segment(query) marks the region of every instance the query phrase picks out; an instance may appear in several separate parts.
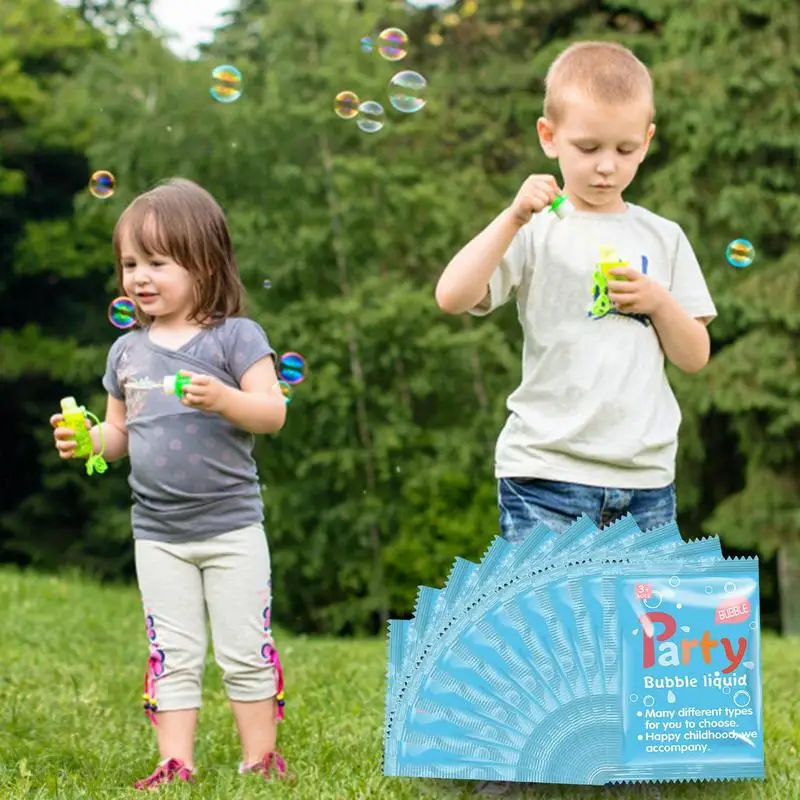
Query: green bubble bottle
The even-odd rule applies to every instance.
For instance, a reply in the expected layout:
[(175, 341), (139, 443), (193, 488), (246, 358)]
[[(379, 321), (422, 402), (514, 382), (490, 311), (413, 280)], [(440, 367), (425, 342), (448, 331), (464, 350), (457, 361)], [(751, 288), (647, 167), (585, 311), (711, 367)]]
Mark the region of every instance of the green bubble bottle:
[(162, 389), (165, 395), (174, 395), (180, 399), (186, 386), (191, 383), (191, 376), (177, 374), (164, 377), (162, 384)]
[[(86, 458), (86, 473), (91, 476), (94, 472), (101, 474), (107, 470), (107, 464), (103, 458), (104, 444), (101, 425), (99, 419), (77, 403), (74, 397), (65, 397), (60, 402), (63, 419), (58, 425), (73, 430), (75, 434), (76, 448), (72, 458)], [(86, 418), (92, 419), (99, 426), (100, 444), (100, 450), (99, 454), (94, 454), (94, 445), (89, 431), (86, 426)]]

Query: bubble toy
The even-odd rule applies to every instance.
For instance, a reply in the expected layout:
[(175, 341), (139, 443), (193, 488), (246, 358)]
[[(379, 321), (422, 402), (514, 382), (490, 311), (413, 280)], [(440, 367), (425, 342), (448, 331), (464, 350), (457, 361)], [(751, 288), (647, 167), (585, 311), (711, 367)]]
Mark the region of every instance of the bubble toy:
[(278, 367), (278, 375), (281, 380), (292, 386), (302, 383), (306, 378), (305, 372), (306, 366), (306, 360), (301, 354), (294, 352), (287, 352), (280, 356)]
[(234, 102), (240, 98), (242, 94), (242, 74), (235, 66), (225, 64), (217, 66), (213, 69), (211, 74), (214, 82), (209, 91), (213, 99), (219, 103), (228, 104)]
[(566, 194), (558, 194), (549, 208), (550, 212), (555, 213), (557, 217), (561, 220), (565, 219), (569, 214), (575, 211), (575, 208), (568, 198)]
[(176, 374), (164, 377), (161, 385), (165, 395), (174, 395), (180, 399), (183, 395), (185, 387), (191, 383), (191, 377), (187, 375)]
[(114, 327), (125, 330), (131, 328), (136, 325), (137, 321), (136, 316), (136, 308), (134, 302), (128, 297), (122, 296), (115, 299), (110, 303), (108, 313), (108, 319)]
[[(71, 429), (75, 435), (76, 447), (73, 454), (73, 458), (86, 458), (86, 473), (91, 476), (95, 472), (102, 475), (108, 468), (103, 456), (105, 448), (102, 426), (98, 418), (82, 406), (78, 406), (74, 397), (65, 397), (60, 401), (61, 411), (63, 419), (58, 423), (59, 427)], [(94, 445), (89, 431), (86, 426), (87, 418), (97, 424), (100, 444), (99, 453), (94, 454)]]
[(414, 113), (422, 109), (427, 102), (424, 96), (428, 81), (420, 74), (410, 70), (404, 70), (393, 76), (389, 84), (389, 99), (392, 106), (397, 110), (403, 113)]
[(113, 196), (116, 186), (116, 180), (114, 176), (111, 172), (104, 170), (100, 170), (92, 173), (89, 184), (89, 190), (93, 197), (100, 199), (108, 199)]
[(726, 258), (729, 264), (736, 268), (744, 268), (748, 267), (752, 264), (755, 257), (755, 249), (751, 242), (745, 239), (734, 239), (729, 243), (726, 249)]

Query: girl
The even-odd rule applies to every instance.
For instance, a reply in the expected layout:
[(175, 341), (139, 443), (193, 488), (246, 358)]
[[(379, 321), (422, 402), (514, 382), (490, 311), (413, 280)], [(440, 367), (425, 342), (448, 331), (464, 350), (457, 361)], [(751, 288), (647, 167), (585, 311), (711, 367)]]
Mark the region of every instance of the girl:
[[(156, 728), (161, 760), (152, 775), (135, 783), (137, 789), (152, 789), (169, 782), (193, 780), (193, 748), (207, 640), (205, 611), (207, 607), (216, 659), (220, 666), (242, 747), (241, 773), (257, 773), (268, 779), (287, 776), (286, 764), (276, 750), (276, 724), (283, 715), (283, 678), (270, 627), (271, 584), (269, 551), (264, 531), (261, 493), (252, 451), (255, 433), (277, 433), (285, 423), (286, 405), (277, 383), (273, 351), (260, 325), (241, 316), (244, 294), (224, 212), (208, 192), (190, 180), (174, 179), (138, 197), (122, 214), (113, 233), (117, 278), (125, 295), (134, 300), (141, 328), (119, 337), (110, 349), (103, 384), (108, 393), (105, 421), (91, 432), (97, 453), (102, 435), (107, 461), (129, 456), (136, 571), (144, 608), (150, 650), (145, 679), (145, 709)], [(75, 449), (74, 432), (59, 426), (61, 415), (51, 417), (56, 447), (62, 459), (72, 458)], [(179, 400), (158, 390), (164, 377), (180, 372), (192, 378)]]

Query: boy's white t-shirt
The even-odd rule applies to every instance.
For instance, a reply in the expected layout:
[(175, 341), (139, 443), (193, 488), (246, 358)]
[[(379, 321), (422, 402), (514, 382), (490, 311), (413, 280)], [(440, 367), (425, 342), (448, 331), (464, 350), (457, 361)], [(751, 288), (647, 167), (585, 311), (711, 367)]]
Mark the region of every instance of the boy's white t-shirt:
[(609, 214), (573, 211), (562, 221), (547, 209), (537, 214), (518, 232), (490, 280), (488, 296), (470, 313), (483, 316), (515, 296), (524, 338), (521, 384), (506, 401), (510, 414), (497, 442), (495, 472), (498, 478), (537, 478), (603, 487), (638, 489), (667, 487), (674, 479), (680, 410), (664, 371), (664, 354), (651, 320), (597, 309), (593, 278), (597, 263), (621, 260), (668, 288), (689, 316), (709, 322), (717, 313), (693, 249), (679, 225), (638, 206), (627, 203), (627, 211)]

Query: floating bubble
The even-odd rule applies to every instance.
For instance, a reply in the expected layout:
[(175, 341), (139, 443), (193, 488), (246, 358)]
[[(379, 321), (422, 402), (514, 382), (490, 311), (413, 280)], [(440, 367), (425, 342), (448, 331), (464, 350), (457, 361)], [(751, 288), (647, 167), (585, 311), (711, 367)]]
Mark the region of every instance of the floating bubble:
[(375, 101), (365, 101), (359, 105), (358, 110), (359, 118), (356, 123), (360, 130), (366, 133), (374, 133), (379, 131), (383, 128), (385, 113), (381, 104)]
[(408, 40), (408, 36), (402, 29), (390, 27), (382, 31), (379, 36), (379, 45), (378, 50), (381, 56), (388, 61), (394, 62), (401, 60), (407, 55)]
[(122, 296), (115, 299), (109, 304), (108, 317), (111, 324), (120, 329), (128, 329), (132, 327), (136, 324), (136, 308), (132, 299)]
[(373, 50), (373, 42), (371, 38), (366, 36), (361, 38), (360, 42), (360, 46), (361, 52), (367, 53), (371, 53)]
[(89, 191), (95, 198), (102, 199), (108, 199), (114, 194), (116, 183), (114, 175), (110, 172), (104, 170), (100, 170), (93, 173), (90, 179), (89, 186)]
[(738, 268), (745, 268), (751, 265), (755, 256), (755, 249), (751, 242), (745, 239), (735, 239), (730, 242), (726, 249), (726, 259), (731, 266)]
[(231, 65), (224, 64), (218, 66), (213, 69), (211, 74), (214, 82), (210, 90), (211, 97), (218, 102), (226, 104), (234, 102), (242, 96), (242, 74), (238, 69)]
[(283, 396), (285, 404), (287, 405), (291, 402), (292, 394), (292, 387), (284, 381), (280, 380), (274, 385), (273, 389), (279, 390)]
[(393, 76), (389, 84), (389, 97), (391, 105), (397, 110), (403, 113), (415, 113), (424, 107), (426, 103), (424, 95), (427, 87), (427, 80), (420, 74), (414, 71), (404, 70)]
[(278, 367), (278, 374), (281, 380), (292, 386), (302, 383), (305, 379), (306, 362), (304, 357), (300, 354), (295, 352), (287, 352), (280, 357)]
[(351, 119), (358, 115), (359, 111), (360, 101), (357, 95), (350, 91), (342, 91), (336, 95), (334, 107), (335, 112), (341, 119)]
[(263, 285), (264, 288), (267, 289), (271, 288), (272, 285), (270, 280), (264, 280)]

